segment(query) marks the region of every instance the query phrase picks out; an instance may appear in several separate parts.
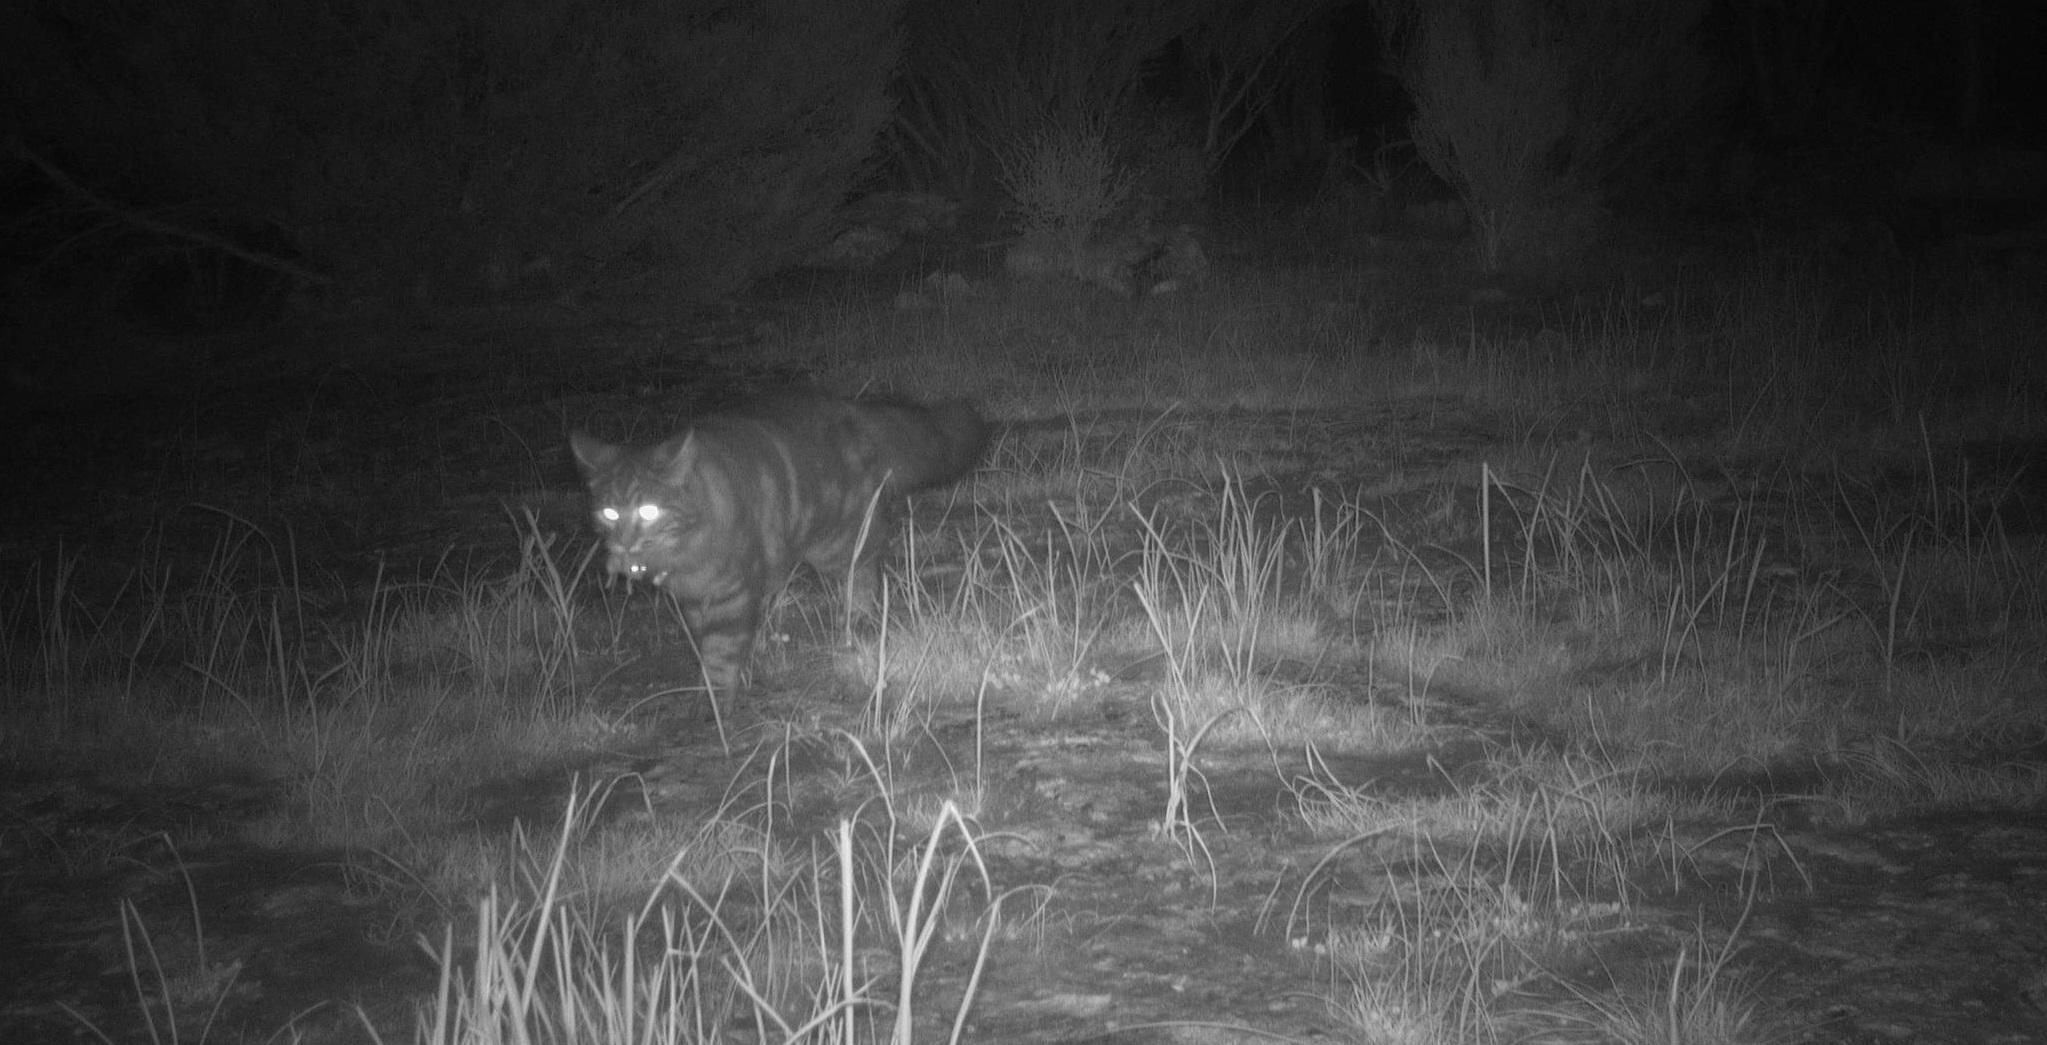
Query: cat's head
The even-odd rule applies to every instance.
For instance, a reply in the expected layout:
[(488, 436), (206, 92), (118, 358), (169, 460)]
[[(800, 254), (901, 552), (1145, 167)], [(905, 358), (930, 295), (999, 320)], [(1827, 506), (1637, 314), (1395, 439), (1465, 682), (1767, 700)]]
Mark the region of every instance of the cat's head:
[(690, 433), (644, 448), (612, 444), (578, 431), (571, 435), (571, 449), (591, 494), (593, 520), (605, 542), (609, 574), (662, 584), (671, 573), (684, 567), (704, 537), (706, 523), (700, 498), (690, 493), (690, 477), (696, 454)]

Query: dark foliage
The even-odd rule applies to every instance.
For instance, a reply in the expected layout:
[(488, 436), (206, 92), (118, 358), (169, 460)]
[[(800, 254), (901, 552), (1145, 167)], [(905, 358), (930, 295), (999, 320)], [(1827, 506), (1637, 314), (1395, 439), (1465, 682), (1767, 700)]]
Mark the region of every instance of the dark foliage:
[[(901, 54), (900, 0), (631, 0), (600, 4), (539, 0), (417, 4), (398, 0), (199, 0), (98, 4), (49, 1), (10, 5), (0, 20), (0, 99), (10, 137), (93, 194), (93, 203), (24, 165), (15, 170), (11, 218), (28, 224), (36, 256), (13, 259), (17, 298), (27, 273), (63, 271), (66, 252), (126, 256), (169, 242), (186, 251), (214, 236), (250, 247), (257, 264), (275, 258), (330, 277), (342, 299), (426, 305), (510, 296), (558, 296), (629, 289), (695, 299), (726, 292), (810, 249), (825, 233), (830, 212), (861, 175), (891, 108), (884, 90)], [(268, 265), (280, 282), (309, 282)]]

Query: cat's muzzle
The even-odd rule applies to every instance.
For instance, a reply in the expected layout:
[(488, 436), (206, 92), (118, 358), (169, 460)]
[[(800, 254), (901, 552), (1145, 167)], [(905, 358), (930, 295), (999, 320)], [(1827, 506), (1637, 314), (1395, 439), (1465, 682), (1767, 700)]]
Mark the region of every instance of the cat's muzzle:
[(610, 575), (625, 578), (629, 581), (648, 581), (657, 585), (661, 584), (669, 571), (656, 571), (646, 564), (615, 553), (607, 559), (607, 571)]

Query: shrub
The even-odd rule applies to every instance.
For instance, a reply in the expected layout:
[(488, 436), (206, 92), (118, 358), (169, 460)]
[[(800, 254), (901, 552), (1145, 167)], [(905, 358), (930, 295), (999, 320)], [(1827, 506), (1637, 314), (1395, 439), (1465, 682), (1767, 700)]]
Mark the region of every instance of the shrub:
[(1102, 113), (1077, 112), (1063, 119), (1047, 119), (1031, 134), (1016, 141), (997, 143), (996, 152), (1001, 171), (1001, 182), (1011, 198), (1014, 219), (1021, 239), (1053, 250), (1062, 268), (1069, 268), (1081, 256), (1089, 236), (1120, 210), (1130, 196), (1135, 178), (1120, 161), (1110, 137), (1110, 120)]
[(333, 274), (346, 294), (426, 303), (505, 294), (559, 293), (632, 284), (697, 298), (726, 292), (800, 254), (824, 236), (831, 211), (864, 171), (877, 133), (891, 113), (884, 89), (901, 54), (900, 0), (633, 0), (596, 5), (566, 0), (501, 0), (484, 8), (388, 0), (182, 0), (178, 4), (9, 6), (0, 53), (10, 132), (95, 186), (99, 196), (174, 216), (180, 227), (198, 230), (273, 229), (306, 264)]
[[(908, 103), (898, 135), (904, 166), (967, 194), (983, 157), (994, 153), (1004, 189), (1017, 178), (1017, 153), (1043, 141), (1047, 126), (1070, 147), (1076, 128), (1126, 118), (1137, 101), (1147, 68), (1171, 42), (1197, 25), (1214, 0), (912, 0), (910, 8), (911, 53), (903, 87)], [(1119, 162), (1130, 143), (1114, 140)]]
[(1421, 159), (1459, 194), (1477, 227), (1481, 263), (1495, 270), (1511, 255), (1534, 249), (1553, 255), (1581, 240), (1614, 176), (1677, 131), (1705, 91), (1706, 66), (1692, 38), (1704, 10), (1703, 0), (1650, 3), (1619, 0), (1373, 0), (1397, 77), (1416, 105), (1411, 134)]

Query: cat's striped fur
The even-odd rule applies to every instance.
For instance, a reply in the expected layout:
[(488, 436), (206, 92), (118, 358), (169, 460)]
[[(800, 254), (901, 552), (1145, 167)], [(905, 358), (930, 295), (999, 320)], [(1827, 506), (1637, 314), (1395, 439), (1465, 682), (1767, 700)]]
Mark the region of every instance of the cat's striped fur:
[[(848, 615), (870, 608), (878, 592), (880, 556), (893, 530), (894, 507), (908, 493), (954, 481), (975, 468), (987, 440), (987, 426), (970, 405), (960, 402), (931, 405), (787, 393), (698, 418), (679, 434), (647, 448), (614, 445), (579, 432), (571, 434), (572, 451), (592, 493), (596, 524), (605, 541), (610, 574), (651, 581), (679, 599), (708, 684), (721, 692), (741, 685), (766, 603), (781, 589), (799, 563), (808, 563), (834, 581), (846, 579), (857, 550), (861, 561), (846, 595)], [(856, 548), (871, 503), (875, 508), (864, 546)]]

